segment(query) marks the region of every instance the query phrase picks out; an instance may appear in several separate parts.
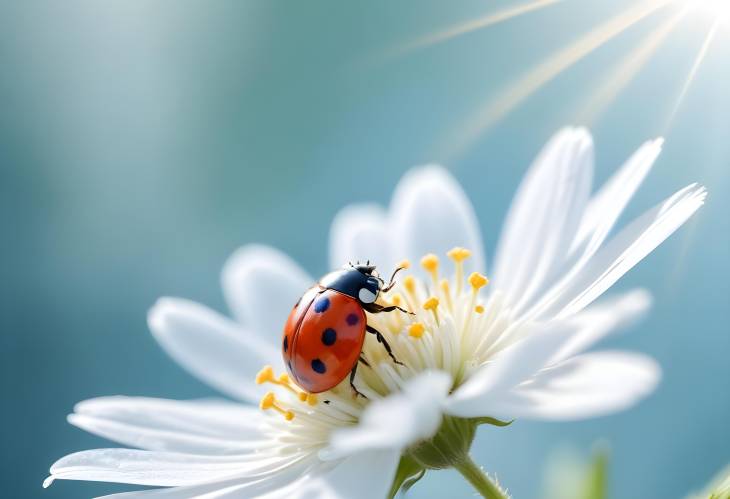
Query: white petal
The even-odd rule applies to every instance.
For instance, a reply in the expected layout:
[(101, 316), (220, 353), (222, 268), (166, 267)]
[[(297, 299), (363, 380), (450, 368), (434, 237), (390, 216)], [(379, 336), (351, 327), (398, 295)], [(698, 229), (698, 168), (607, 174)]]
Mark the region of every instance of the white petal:
[(568, 341), (578, 330), (578, 324), (566, 322), (556, 322), (540, 325), (533, 325), (529, 333), (525, 338), (506, 348), (476, 372), (449, 397), (446, 403), (446, 412), (460, 417), (471, 417), (488, 416), (492, 401), (501, 394), (528, 379), (547, 365), (548, 361), (564, 348)]
[(693, 184), (678, 192), (632, 222), (596, 253), (581, 271), (571, 278), (569, 282), (561, 284), (560, 296), (550, 307), (560, 318), (576, 313), (589, 304), (599, 296), (636, 264), (652, 251), (685, 222), (702, 206), (706, 197), (705, 187)]
[(610, 334), (620, 331), (631, 325), (641, 318), (649, 309), (652, 301), (651, 296), (646, 290), (637, 289), (603, 301), (587, 308), (569, 320), (576, 325), (577, 330), (555, 354), (548, 360), (547, 365), (552, 365), (560, 362), (586, 350)]
[(170, 499), (188, 499), (194, 497), (200, 499), (217, 499), (225, 497), (238, 498), (261, 497), (265, 494), (281, 490), (298, 479), (315, 471), (322, 466), (321, 462), (310, 455), (308, 458), (298, 458), (294, 460), (282, 460), (276, 464), (264, 466), (259, 469), (253, 469), (230, 478), (210, 481), (192, 485), (134, 491), (109, 495), (98, 499), (135, 499), (139, 498)]
[(207, 400), (193, 401), (178, 401), (138, 397), (120, 397), (94, 398), (77, 404), (74, 414), (69, 415), (70, 423), (92, 433), (125, 445), (150, 450), (179, 452), (184, 453), (221, 455), (226, 454), (241, 454), (261, 445), (262, 436), (259, 431), (262, 412), (254, 408), (228, 402)]
[(109, 482), (159, 486), (175, 486), (188, 485), (222, 479), (264, 467), (270, 463), (262, 463), (260, 459), (253, 460), (240, 456), (204, 456), (176, 453), (115, 448), (113, 449), (96, 449), (79, 452), (65, 456), (51, 466), (51, 476), (43, 485), (48, 486), (54, 479), (66, 479)]
[(278, 347), (280, 343), (284, 324), (293, 306), (301, 296), (315, 281), (285, 254), (273, 248), (261, 245), (248, 245), (237, 250), (227, 261), (222, 272), (222, 285), (226, 300), (234, 316), (248, 328)]
[(600, 246), (606, 238), (620, 215), (650, 170), (656, 159), (659, 155), (664, 141), (660, 138), (643, 144), (591, 199), (585, 210), (577, 236), (574, 242), (574, 247), (582, 247), (583, 257), (590, 257)]
[(329, 252), (331, 269), (337, 269), (350, 262), (360, 261), (365, 262), (369, 260), (385, 273), (390, 272), (396, 263), (396, 256), (392, 255), (387, 215), (384, 209), (374, 204), (365, 204), (361, 205), (352, 205), (340, 210), (334, 219), (330, 231)]
[(532, 325), (528, 335), (523, 339), (503, 350), (491, 361), (483, 366), (450, 396), (446, 404), (448, 413), (463, 417), (493, 416), (492, 409), (493, 405), (503, 394), (536, 375), (543, 370), (587, 349), (611, 333), (621, 330), (641, 316), (650, 306), (650, 296), (643, 290), (635, 290), (586, 310), (582, 313), (565, 320)]
[(652, 392), (656, 387), (661, 376), (660, 368), (654, 360), (643, 355), (625, 352), (615, 352), (603, 351), (575, 357), (543, 373), (534, 381), (518, 388), (493, 402), (490, 415), (500, 418), (520, 418), (550, 420), (574, 420), (600, 416), (627, 409)]
[(154, 336), (162, 346), (177, 362), (194, 375), (222, 392), (234, 397), (255, 401), (259, 398), (261, 391), (254, 383), (256, 373), (264, 364), (271, 364), (280, 370), (282, 364), (280, 351), (257, 335), (243, 329), (239, 325), (208, 308), (188, 300), (173, 298), (161, 298), (148, 313), (148, 324)]
[[(272, 493), (261, 496), (261, 499), (366, 499), (386, 497), (393, 481), (400, 457), (400, 451), (391, 449), (362, 452), (344, 459), (336, 466), (325, 472), (314, 473), (310, 476), (302, 477), (297, 481)], [(243, 497), (232, 495), (220, 497)]]
[[(464, 263), (467, 271), (473, 270), (482, 272), (486, 271), (481, 234), (477, 219), (469, 199), (454, 178), (443, 168), (436, 166), (426, 166), (409, 171), (401, 180), (394, 194), (390, 209), (392, 237), (394, 238), (394, 253), (399, 260), (405, 258), (409, 259), (415, 264), (427, 253), (435, 253), (441, 257), (454, 246), (462, 246), (472, 251), (472, 257)], [(444, 273), (450, 275), (452, 271), (452, 263), (443, 257)], [(414, 264), (414, 272), (420, 272), (419, 266)]]
[(560, 272), (565, 262), (566, 250), (571, 244), (578, 229), (581, 215), (589, 198), (593, 172), (593, 146), (591, 137), (585, 129), (565, 129), (557, 134), (543, 149), (526, 175), (516, 194), (506, 219), (496, 256), (493, 286), (505, 293), (506, 299), (517, 309), (528, 302), (550, 279), (554, 272)]
[(431, 436), (436, 432), (441, 422), (441, 407), (451, 385), (450, 376), (443, 372), (427, 371), (410, 380), (403, 386), (402, 391), (371, 403), (366, 409), (361, 417), (358, 426), (337, 430), (331, 435), (329, 447), (322, 450), (319, 455), (324, 459), (333, 459), (371, 449), (402, 449), (413, 443)]

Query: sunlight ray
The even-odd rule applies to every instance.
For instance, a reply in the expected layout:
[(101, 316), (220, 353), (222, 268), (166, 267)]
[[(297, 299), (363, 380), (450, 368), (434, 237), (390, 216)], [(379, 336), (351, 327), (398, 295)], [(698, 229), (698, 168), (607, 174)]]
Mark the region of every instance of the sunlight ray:
[(653, 30), (643, 39), (639, 45), (623, 58), (613, 71), (610, 71), (611, 75), (596, 91), (590, 94), (587, 101), (582, 105), (575, 122), (582, 125), (593, 125), (596, 120), (616, 98), (621, 91), (627, 86), (644, 66), (677, 24), (685, 17), (689, 9), (685, 8), (672, 16)]
[(491, 26), (548, 6), (561, 2), (562, 0), (535, 0), (531, 2), (507, 8), (461, 24), (455, 25), (436, 33), (430, 34), (414, 40), (396, 48), (393, 55), (402, 55), (409, 52), (431, 46), (443, 42), (461, 35)]
[(551, 80), (586, 56), (630, 27), (668, 4), (671, 0), (649, 0), (636, 5), (630, 9), (619, 14), (593, 29), (573, 43), (552, 55), (522, 77), (516, 82), (510, 84), (484, 104), (478, 108), (476, 113), (452, 136), (444, 149), (447, 156), (458, 155), (475, 140), (477, 136), (493, 125)]
[(665, 131), (670, 128), (683, 101), (696, 76), (697, 73), (705, 57), (717, 31), (721, 23), (721, 19), (716, 19), (706, 36), (685, 82), (676, 100), (671, 112), (668, 117), (665, 127)]

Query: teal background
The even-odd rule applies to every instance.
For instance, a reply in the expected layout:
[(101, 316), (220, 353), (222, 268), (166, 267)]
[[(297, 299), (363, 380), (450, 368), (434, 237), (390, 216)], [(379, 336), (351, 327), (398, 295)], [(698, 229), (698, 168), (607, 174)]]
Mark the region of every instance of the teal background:
[[(532, 157), (555, 130), (578, 119), (580, 106), (645, 35), (673, 13), (670, 9), (645, 19), (568, 69), (460, 151), (452, 147), (471, 113), (547, 57), (634, 2), (570, 0), (421, 50), (394, 56), (388, 54), (408, 41), (518, 2), (348, 2), (326, 1), (291, 2), (0, 1), (0, 185), (2, 297), (2, 412), (2, 497), (83, 498), (132, 487), (59, 481), (46, 491), (40, 488), (51, 462), (69, 452), (111, 444), (67, 425), (65, 418), (77, 400), (116, 393), (188, 399), (213, 394), (211, 390), (182, 371), (156, 345), (145, 325), (146, 311), (161, 294), (188, 297), (224, 311), (218, 276), (224, 260), (238, 245), (260, 241), (284, 249), (316, 276), (327, 269), (327, 232), (333, 215), (348, 202), (375, 200), (386, 204), (399, 178), (410, 166), (437, 161), (451, 169), (474, 202), (490, 255), (511, 196)], [(545, 460), (556, 448), (567, 444), (586, 451), (596, 439), (606, 438), (612, 447), (611, 488), (614, 498), (680, 497), (699, 486), (730, 459), (730, 333), (728, 200), (730, 196), (730, 26), (721, 27), (672, 124), (666, 122), (712, 20), (692, 13), (676, 27), (640, 71), (591, 125), (597, 147), (597, 181), (605, 179), (643, 140), (666, 133), (666, 149), (628, 211), (634, 216), (693, 180), (708, 185), (709, 201), (696, 217), (620, 282), (619, 289), (646, 285), (657, 299), (653, 313), (629, 333), (606, 343), (654, 355), (666, 372), (659, 390), (638, 407), (618, 415), (577, 423), (517, 422), (507, 429), (481, 429), (474, 447), (475, 457), (519, 498), (538, 497)], [(431, 473), (411, 491), (417, 498), (471, 497), (471, 489), (453, 472)]]

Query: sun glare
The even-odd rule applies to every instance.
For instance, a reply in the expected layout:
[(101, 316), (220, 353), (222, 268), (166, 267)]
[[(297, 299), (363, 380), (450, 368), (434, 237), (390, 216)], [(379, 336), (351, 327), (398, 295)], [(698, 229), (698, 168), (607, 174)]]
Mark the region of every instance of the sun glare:
[(687, 6), (692, 10), (709, 17), (716, 22), (720, 22), (730, 27), (730, 0), (676, 0), (676, 2)]

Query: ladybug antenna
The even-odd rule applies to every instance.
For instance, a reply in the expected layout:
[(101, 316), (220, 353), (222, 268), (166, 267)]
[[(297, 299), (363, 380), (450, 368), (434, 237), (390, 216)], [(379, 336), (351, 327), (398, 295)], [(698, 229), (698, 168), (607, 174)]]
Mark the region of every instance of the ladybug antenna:
[(381, 290), (383, 292), (388, 292), (395, 284), (394, 278), (398, 272), (405, 269), (407, 267), (402, 266), (398, 266), (400, 267), (396, 268), (391, 276), (390, 281), (386, 287)]

